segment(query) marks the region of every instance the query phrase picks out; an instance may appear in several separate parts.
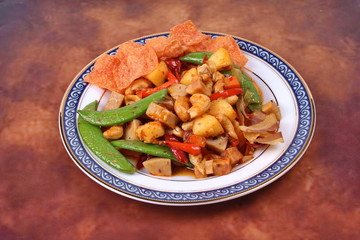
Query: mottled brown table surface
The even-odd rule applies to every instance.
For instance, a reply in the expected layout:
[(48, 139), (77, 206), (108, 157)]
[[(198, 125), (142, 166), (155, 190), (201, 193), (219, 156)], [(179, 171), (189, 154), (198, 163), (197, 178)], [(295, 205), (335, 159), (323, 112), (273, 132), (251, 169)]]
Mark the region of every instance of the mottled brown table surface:
[[(1, 118), (0, 143), (0, 240), (33, 239), (247, 239), (359, 239), (360, 211), (359, 106), (359, 83), (360, 2), (356, 0), (338, 1), (230, 1), (139, 1), (70, 1), (2, 0), (0, 4), (0, 114)], [(58, 128), (58, 113), (62, 97), (73, 77), (90, 61), (104, 51), (125, 41), (156, 32), (162, 32), (190, 18), (202, 30), (228, 33), (246, 38), (269, 48), (290, 62), (302, 75), (312, 92), (317, 107), (317, 124), (312, 143), (298, 164), (281, 178), (267, 187), (249, 195), (226, 202), (204, 206), (188, 207), (159, 206), (140, 202), (121, 196), (104, 188), (87, 177), (73, 162), (66, 152), (61, 140)]]

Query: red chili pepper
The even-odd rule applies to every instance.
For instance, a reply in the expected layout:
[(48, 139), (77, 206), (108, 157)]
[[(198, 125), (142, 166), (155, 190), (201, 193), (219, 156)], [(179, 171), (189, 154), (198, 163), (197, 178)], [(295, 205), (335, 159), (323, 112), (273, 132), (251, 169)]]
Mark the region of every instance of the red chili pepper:
[(202, 148), (201, 152), (203, 156), (205, 156), (209, 154), (218, 154), (214, 152), (215, 151), (207, 150), (206, 148)]
[(179, 79), (170, 71), (168, 71), (167, 76), (168, 81), (174, 83), (179, 83)]
[(233, 88), (231, 89), (230, 89), (222, 91), (217, 92), (212, 94), (210, 97), (211, 100), (215, 100), (221, 98), (226, 98), (234, 95), (241, 94), (243, 93), (243, 89), (241, 88)]
[(167, 77), (168, 81), (154, 88), (149, 88), (137, 91), (136, 94), (137, 95), (138, 95), (142, 98), (146, 97), (154, 93), (159, 91), (160, 90), (170, 87), (171, 85), (175, 83), (179, 83), (179, 80), (170, 72), (172, 71), (168, 71)]
[(136, 164), (136, 168), (140, 170), (141, 169), (144, 167), (143, 164), (143, 162), (147, 160), (149, 157), (149, 155), (147, 154), (142, 154), (138, 159)]
[[(186, 155), (185, 152), (180, 149), (169, 144), (166, 144), (171, 150), (174, 155), (178, 161), (184, 163), (188, 163), (188, 160)], [(178, 142), (178, 140), (175, 136), (166, 134), (164, 137), (165, 141), (171, 141)]]
[(239, 145), (240, 143), (241, 142), (237, 139), (230, 139), (230, 145), (233, 147), (235, 147)]
[(178, 142), (174, 141), (165, 141), (165, 143), (173, 147), (179, 148), (181, 150), (185, 152), (189, 153), (193, 155), (199, 155), (201, 152), (201, 147), (198, 146), (198, 145), (187, 143)]
[(200, 147), (205, 147), (206, 143), (206, 139), (205, 137), (193, 134), (190, 134), (186, 140), (185, 142), (188, 143), (198, 145)]
[(235, 76), (229, 76), (224, 79), (224, 89), (240, 88), (240, 84), (238, 78)]
[(179, 59), (167, 59), (163, 61), (167, 64), (167, 65), (170, 70), (174, 72), (177, 79), (179, 80), (180, 78), (180, 74), (182, 63)]
[(247, 141), (245, 150), (244, 155), (244, 156), (248, 155), (250, 150), (250, 146)]

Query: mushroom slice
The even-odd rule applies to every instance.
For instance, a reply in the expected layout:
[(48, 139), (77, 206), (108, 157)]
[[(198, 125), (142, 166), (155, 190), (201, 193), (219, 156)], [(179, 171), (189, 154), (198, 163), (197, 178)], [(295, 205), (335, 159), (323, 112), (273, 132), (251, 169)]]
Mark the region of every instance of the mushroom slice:
[(171, 164), (171, 160), (167, 158), (152, 158), (143, 162), (143, 165), (146, 170), (151, 174), (153, 175), (164, 176), (171, 176), (172, 174)]
[(224, 158), (213, 159), (213, 169), (214, 175), (218, 176), (225, 175), (231, 172), (231, 164), (230, 159)]
[(228, 141), (228, 137), (226, 136), (220, 136), (214, 139), (207, 139), (206, 142), (206, 147), (215, 151), (216, 152), (221, 153), (226, 149)]
[(177, 123), (179, 122), (179, 118), (173, 113), (164, 107), (161, 106), (153, 102), (149, 105), (149, 106), (146, 112), (146, 115), (152, 119), (155, 120), (159, 121), (163, 123), (169, 127), (173, 129), (175, 128)]
[(124, 99), (124, 95), (113, 91), (114, 92), (111, 92), (110, 96), (104, 108), (104, 112), (106, 110), (110, 110), (119, 108), (122, 104)]
[(138, 137), (136, 135), (136, 129), (141, 125), (141, 121), (137, 119), (134, 119), (127, 123), (125, 130), (124, 128), (124, 133), (123, 138), (127, 140), (138, 140)]

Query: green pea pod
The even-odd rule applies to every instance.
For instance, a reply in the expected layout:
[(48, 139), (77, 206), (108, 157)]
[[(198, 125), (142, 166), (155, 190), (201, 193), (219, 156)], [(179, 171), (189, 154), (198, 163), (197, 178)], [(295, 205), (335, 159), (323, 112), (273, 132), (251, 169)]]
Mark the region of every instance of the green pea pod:
[[(112, 146), (108, 140), (103, 137), (101, 129), (97, 126), (91, 124), (85, 120), (79, 115), (78, 122), (78, 128), (81, 136), (83, 140), (90, 150), (100, 159), (106, 163), (110, 166), (120, 171), (124, 172), (131, 173), (135, 171), (135, 167), (117, 150)], [(82, 111), (86, 112), (95, 111), (97, 105), (97, 101), (94, 101), (86, 106)]]
[[(134, 151), (144, 153), (155, 156), (160, 157), (168, 158), (175, 161), (179, 162), (168, 147), (154, 144), (146, 143), (140, 141), (132, 140), (115, 140), (110, 143), (115, 147)], [(186, 165), (190, 167), (194, 167), (193, 166), (190, 162), (188, 163), (183, 163)]]
[(261, 110), (262, 104), (262, 99), (255, 86), (249, 77), (239, 69), (237, 68), (232, 68), (231, 71), (231, 75), (237, 77), (240, 83), (240, 84), (244, 91), (243, 95), (244, 97), (245, 102), (248, 103), (248, 107), (253, 111), (257, 110)]
[(145, 113), (147, 109), (151, 102), (155, 102), (159, 101), (168, 93), (168, 89), (163, 89), (153, 94), (143, 99), (142, 99), (137, 102), (127, 106), (116, 109), (104, 111), (90, 111), (78, 110), (79, 115), (89, 122), (94, 125), (101, 126), (110, 126), (127, 122), (140, 116)]
[(178, 59), (181, 61), (187, 62), (199, 65), (202, 64), (204, 59), (206, 55), (209, 59), (213, 53), (211, 52), (202, 51), (200, 52), (196, 52), (190, 53)]

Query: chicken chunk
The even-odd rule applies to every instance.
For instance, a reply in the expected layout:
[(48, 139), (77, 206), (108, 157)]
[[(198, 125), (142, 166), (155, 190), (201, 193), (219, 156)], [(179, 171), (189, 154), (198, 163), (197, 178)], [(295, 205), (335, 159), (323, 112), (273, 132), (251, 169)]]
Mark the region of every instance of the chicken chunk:
[(181, 96), (185, 96), (187, 95), (186, 90), (186, 88), (187, 86), (183, 84), (174, 84), (172, 85), (168, 88), (168, 89), (170, 96), (174, 99), (176, 99)]
[(153, 102), (149, 105), (149, 106), (146, 112), (146, 115), (152, 119), (155, 120), (159, 121), (164, 124), (173, 129), (174, 128), (175, 128), (177, 123), (179, 122), (179, 118), (173, 113), (164, 107), (161, 106)]
[(241, 161), (243, 157), (242, 153), (239, 151), (237, 147), (232, 147), (228, 148), (220, 155), (230, 160), (231, 166), (233, 167)]
[(210, 88), (206, 85), (204, 83), (201, 79), (202, 78), (198, 77), (194, 79), (193, 79), (192, 83), (187, 86), (186, 91), (187, 93), (192, 95), (196, 93), (201, 93), (206, 95), (209, 96), (211, 95), (212, 88)]
[(120, 139), (123, 135), (123, 127), (119, 125), (114, 125), (107, 130), (103, 132), (103, 135), (106, 139), (111, 140)]
[(137, 92), (136, 91), (145, 89), (150, 87), (153, 86), (152, 82), (144, 78), (140, 78), (136, 80), (135, 80), (127, 87), (125, 91), (125, 95), (133, 95)]
[(221, 114), (217, 114), (216, 117), (216, 118), (220, 123), (225, 130), (232, 138), (237, 139), (238, 139), (238, 137), (236, 133), (233, 125), (231, 121), (225, 115)]
[(189, 98), (185, 96), (179, 96), (175, 101), (174, 106), (174, 110), (178, 117), (184, 122), (189, 120), (190, 119), (190, 115), (188, 112), (189, 109), (191, 104)]
[(125, 99), (125, 105), (127, 106), (136, 102), (142, 99), (138, 96), (136, 95), (126, 95), (124, 101)]
[(202, 65), (201, 65), (197, 67), (197, 71), (199, 75), (204, 82), (212, 81), (212, 76), (214, 72), (213, 69), (212, 69), (208, 66), (210, 65), (204, 64)]
[(209, 109), (211, 100), (210, 99), (209, 97), (203, 94), (198, 93), (196, 94), (195, 94), (190, 97), (190, 101), (192, 105), (190, 109), (188, 109), (188, 113), (190, 114), (190, 118), (193, 119), (203, 114)]

